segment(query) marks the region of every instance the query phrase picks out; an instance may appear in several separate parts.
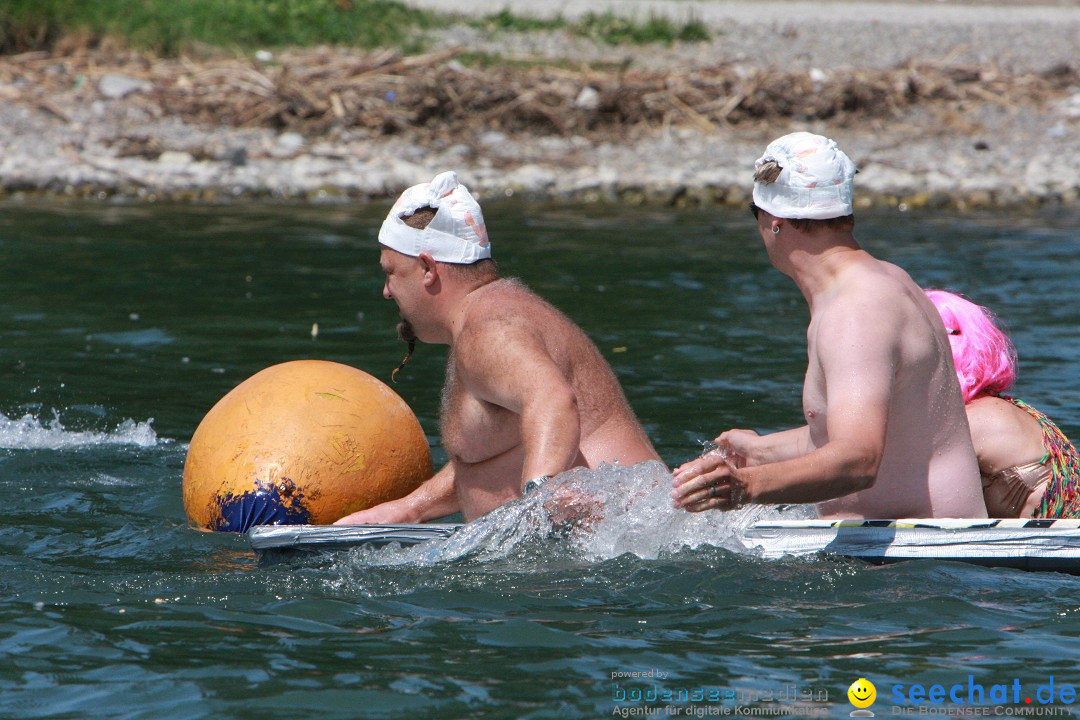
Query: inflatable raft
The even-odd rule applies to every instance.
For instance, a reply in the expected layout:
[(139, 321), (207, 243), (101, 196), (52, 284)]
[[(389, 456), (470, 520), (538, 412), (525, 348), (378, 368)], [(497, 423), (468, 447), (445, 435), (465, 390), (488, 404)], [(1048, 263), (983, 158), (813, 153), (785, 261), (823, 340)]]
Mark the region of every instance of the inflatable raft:
[[(753, 553), (767, 559), (818, 554), (856, 558), (878, 564), (917, 559), (957, 561), (989, 566), (1065, 572), (1080, 574), (1080, 520), (1011, 519), (1007, 520), (935, 519), (898, 519), (894, 520), (839, 520), (759, 521), (743, 532), (743, 544)], [(460, 524), (419, 524), (415, 525), (380, 525), (326, 526), (313, 525), (257, 526), (246, 534), (260, 560), (273, 560), (296, 554), (340, 550), (361, 545), (413, 544), (450, 537)]]

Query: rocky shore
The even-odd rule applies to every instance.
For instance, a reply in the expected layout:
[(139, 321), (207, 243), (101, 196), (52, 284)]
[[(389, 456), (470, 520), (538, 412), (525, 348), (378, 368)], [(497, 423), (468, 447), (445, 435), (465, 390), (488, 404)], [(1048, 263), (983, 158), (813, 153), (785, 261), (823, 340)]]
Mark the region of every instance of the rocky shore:
[[(1080, 193), (1080, 73), (1080, 5), (1062, 0), (1037, 6), (998, 2), (806, 3), (680, 2), (622, 2), (623, 11), (686, 13), (688, 5), (711, 28), (712, 41), (672, 46), (608, 46), (557, 30), (523, 33), (496, 31), (461, 23), (428, 35), (425, 55), (410, 57), (329, 49), (166, 60), (86, 48), (0, 58), (0, 199), (45, 194), (76, 197), (200, 201), (269, 197), (327, 201), (388, 196), (443, 169), (456, 169), (470, 187), (486, 196), (519, 194), (561, 200), (683, 204), (744, 202), (753, 160), (771, 138), (797, 128), (834, 137), (861, 167), (857, 195), (861, 203), (970, 206), (1077, 202)], [(580, 10), (565, 1), (560, 10), (568, 15)]]

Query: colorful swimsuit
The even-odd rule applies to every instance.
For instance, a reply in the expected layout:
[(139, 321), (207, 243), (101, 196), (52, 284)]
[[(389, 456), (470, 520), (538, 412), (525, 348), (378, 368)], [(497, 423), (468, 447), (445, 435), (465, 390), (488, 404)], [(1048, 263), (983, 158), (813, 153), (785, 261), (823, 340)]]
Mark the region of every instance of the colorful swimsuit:
[(1080, 518), (1080, 456), (1073, 445), (1052, 420), (1023, 401), (1002, 395), (1001, 398), (1026, 411), (1039, 422), (1043, 432), (1044, 457), (1039, 461), (1007, 468), (990, 476), (983, 476), (983, 486), (989, 512), (992, 517), (1017, 517), (1027, 497), (1041, 485), (1046, 484), (1042, 501), (1032, 514), (1037, 518)]

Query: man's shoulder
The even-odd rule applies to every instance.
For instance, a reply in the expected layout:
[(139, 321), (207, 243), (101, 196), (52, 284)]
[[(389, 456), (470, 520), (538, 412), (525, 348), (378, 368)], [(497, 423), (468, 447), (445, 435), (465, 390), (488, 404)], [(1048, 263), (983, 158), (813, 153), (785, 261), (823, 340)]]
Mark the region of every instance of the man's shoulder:
[(534, 292), (519, 279), (510, 277), (500, 277), (476, 289), (473, 293), (475, 298), (474, 306), (482, 306), (495, 305), (502, 306), (507, 304), (514, 305), (521, 303), (526, 304), (541, 300)]
[(474, 291), (463, 321), (466, 328), (484, 330), (494, 327), (535, 322), (539, 313), (549, 313), (553, 307), (516, 278), (501, 278)]
[(904, 299), (910, 296), (911, 285), (891, 273), (880, 270), (855, 271), (847, 274), (830, 295), (830, 301), (823, 306), (832, 314), (844, 315), (854, 312), (865, 312), (869, 309), (874, 308), (884, 311), (897, 309)]
[(855, 308), (880, 307), (883, 311), (900, 312), (906, 307), (913, 305), (922, 294), (921, 290), (907, 272), (892, 263), (871, 258), (870, 262), (861, 263), (845, 272), (842, 282), (837, 289), (835, 306), (840, 310)]
[(813, 332), (819, 336), (823, 333), (831, 338), (854, 334), (866, 340), (875, 337), (897, 341), (903, 336), (913, 320), (921, 322), (926, 313), (918, 307), (922, 291), (904, 271), (891, 264), (878, 261), (865, 264), (849, 272), (812, 314)]
[(864, 252), (859, 258), (857, 262), (851, 262), (844, 271), (843, 279), (847, 285), (871, 285), (883, 288), (888, 291), (907, 286), (913, 282), (909, 274), (902, 268), (890, 262), (882, 260)]
[(542, 357), (549, 354), (548, 338), (563, 331), (550, 306), (521, 283), (514, 281), (499, 281), (499, 286), (487, 287), (470, 304), (453, 344), (454, 363), (460, 379), (468, 386), (476, 384), (484, 385), (492, 378), (524, 372)]
[(493, 336), (501, 336), (529, 330), (537, 311), (547, 304), (517, 279), (499, 279), (474, 291), (463, 318), (457, 344), (470, 349), (477, 344), (490, 342)]

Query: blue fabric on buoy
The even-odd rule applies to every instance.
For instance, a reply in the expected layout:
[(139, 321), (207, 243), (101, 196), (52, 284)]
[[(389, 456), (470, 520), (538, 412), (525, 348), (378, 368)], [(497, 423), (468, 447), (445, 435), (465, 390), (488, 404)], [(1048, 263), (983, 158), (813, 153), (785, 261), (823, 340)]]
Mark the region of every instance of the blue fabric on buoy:
[(311, 514), (303, 504), (303, 495), (290, 479), (283, 479), (276, 484), (264, 483), (257, 484), (253, 491), (237, 496), (231, 494), (217, 501), (220, 508), (220, 516), (212, 530), (242, 533), (256, 525), (288, 525), (309, 524)]

